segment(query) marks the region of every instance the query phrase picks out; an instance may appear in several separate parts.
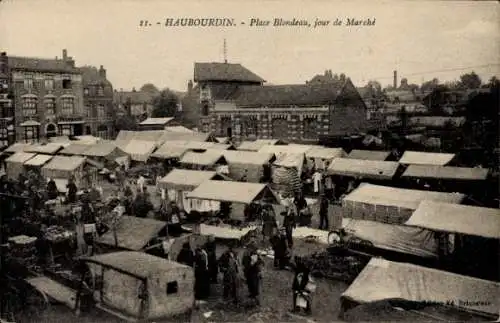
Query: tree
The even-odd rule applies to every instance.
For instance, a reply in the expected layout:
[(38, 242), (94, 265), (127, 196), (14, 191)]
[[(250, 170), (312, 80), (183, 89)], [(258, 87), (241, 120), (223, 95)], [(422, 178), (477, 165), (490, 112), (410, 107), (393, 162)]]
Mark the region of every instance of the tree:
[(153, 99), (153, 106), (152, 117), (172, 117), (176, 114), (179, 101), (178, 96), (172, 91), (168, 89), (160, 91), (160, 94)]
[(439, 80), (436, 78), (435, 78), (430, 81), (424, 82), (421, 86), (421, 90), (424, 92), (433, 91), (439, 84)]
[(444, 85), (439, 85), (434, 88), (430, 94), (425, 98), (424, 103), (429, 109), (431, 113), (439, 115), (443, 113), (442, 108), (448, 101), (450, 95), (449, 91), (450, 91), (448, 87)]
[(473, 71), (470, 73), (464, 74), (460, 76), (460, 81), (461, 87), (465, 88), (466, 89), (477, 89), (481, 87), (482, 82), (479, 76)]
[(382, 91), (382, 87), (380, 83), (381, 82), (379, 82), (375, 80), (371, 80), (367, 83), (366, 87), (373, 91), (373, 92), (375, 95), (379, 95)]
[(492, 76), (494, 77), (491, 77), (488, 83), (488, 87), (492, 89), (495, 89), (500, 87), (500, 81), (496, 76)]
[(146, 83), (148, 84), (144, 84), (140, 89), (141, 92), (146, 92), (154, 94), (156, 94), (160, 93), (159, 89), (154, 85), (150, 83)]
[(124, 115), (115, 120), (115, 129), (117, 133), (121, 130), (136, 130), (137, 126), (137, 122), (134, 117), (133, 117), (129, 115)]

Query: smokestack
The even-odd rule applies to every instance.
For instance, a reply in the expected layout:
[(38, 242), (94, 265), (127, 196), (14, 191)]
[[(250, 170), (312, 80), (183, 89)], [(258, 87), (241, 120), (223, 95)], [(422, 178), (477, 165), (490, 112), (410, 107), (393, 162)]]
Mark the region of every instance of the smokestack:
[(106, 69), (103, 68), (103, 65), (100, 65), (99, 74), (100, 77), (105, 79), (106, 77)]
[(398, 87), (398, 83), (397, 72), (395, 69), (393, 73), (394, 74), (393, 85), (394, 88), (397, 88)]
[(67, 58), (67, 50), (65, 49), (63, 49), (62, 53), (63, 57), (62, 58), (63, 60), (67, 60), (68, 56)]

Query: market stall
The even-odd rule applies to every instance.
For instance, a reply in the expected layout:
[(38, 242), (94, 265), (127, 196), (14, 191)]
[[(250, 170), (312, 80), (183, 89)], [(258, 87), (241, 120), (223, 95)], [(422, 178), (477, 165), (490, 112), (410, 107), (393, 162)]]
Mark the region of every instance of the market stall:
[(17, 152), (5, 160), (7, 177), (11, 179), (18, 179), (19, 175), (24, 173), (24, 163), (37, 155), (33, 153)]
[[(190, 312), (194, 304), (194, 274), (191, 267), (140, 252), (124, 251), (83, 258), (81, 261), (87, 265), (91, 275), (91, 282), (92, 290), (90, 294), (96, 303), (96, 307), (116, 317), (129, 321), (150, 321), (161, 320), (172, 316)], [(79, 308), (80, 302), (85, 291), (80, 289), (77, 296), (77, 308)], [(83, 282), (86, 271), (82, 271), (82, 280)]]
[(67, 146), (58, 153), (58, 155), (73, 156), (83, 156), (83, 153), (90, 148), (90, 145), (86, 145), (81, 143), (74, 143), (74, 142)]
[(456, 155), (449, 153), (436, 153), (413, 151), (405, 151), (403, 155), (398, 162), (401, 164), (406, 164), (431, 165), (446, 166), (455, 159)]
[(119, 146), (126, 154), (130, 155), (130, 159), (135, 162), (139, 162), (143, 163), (147, 162), (151, 155), (157, 147), (157, 143), (153, 141), (137, 140), (134, 139), (129, 141), (125, 146)]
[(312, 162), (315, 166), (316, 169), (323, 170), (327, 169), (329, 165), (334, 159), (339, 158), (345, 157), (346, 155), (345, 151), (341, 148), (331, 148), (320, 146), (314, 146), (305, 153), (307, 159), (312, 160)]
[(341, 176), (365, 179), (386, 180), (390, 180), (394, 178), (399, 168), (399, 163), (395, 162), (356, 159), (342, 158), (336, 158), (330, 164), (327, 171), (329, 175)]
[[(225, 181), (216, 181), (210, 180), (204, 182), (194, 190), (186, 195), (188, 199), (192, 199), (207, 200), (225, 202), (242, 206), (253, 204), (280, 204), (279, 199), (275, 193), (265, 184)], [(252, 231), (257, 229), (259, 224), (246, 225), (248, 231), (241, 228), (223, 224), (218, 226), (207, 225), (198, 227), (201, 234), (213, 235), (218, 238), (225, 239), (235, 239), (240, 240)], [(243, 208), (239, 208), (239, 212), (231, 211), (230, 218), (238, 217), (244, 221)]]
[(272, 145), (270, 146), (277, 145), (286, 145), (286, 143), (280, 140), (276, 139), (258, 139), (254, 141), (243, 141), (237, 148), (238, 150), (247, 151), (252, 151), (256, 152), (260, 150), (262, 147)]
[(391, 262), (380, 258), (372, 258), (362, 271), (341, 297), (342, 306), (341, 313), (341, 319), (345, 312), (359, 305), (387, 300), (397, 301), (404, 307), (404, 302), (418, 304), (422, 307), (429, 306), (439, 306), (457, 309), (487, 316), (494, 320), (498, 319), (500, 311), (499, 301), (500, 289), (500, 283), (475, 278), (406, 263)]
[(205, 181), (221, 178), (215, 171), (203, 171), (180, 169), (174, 169), (159, 181), (160, 188), (165, 189), (167, 194), (167, 199), (176, 203), (179, 208), (187, 213), (191, 213), (191, 211), (196, 211), (201, 213), (208, 212), (215, 212), (219, 211), (220, 207), (219, 203), (215, 201), (210, 201), (194, 199), (188, 199), (187, 195)]
[(403, 224), (410, 218), (413, 212), (422, 201), (426, 200), (446, 202), (456, 204), (460, 204), (465, 197), (465, 194), (455, 193), (445, 193), (429, 191), (411, 190), (365, 183), (361, 183), (358, 188), (343, 198), (342, 205), (344, 217), (356, 219), (376, 221), (391, 224)]
[(390, 157), (391, 153), (392, 152), (386, 151), (364, 150), (358, 150), (354, 149), (345, 157), (351, 159), (368, 160), (381, 161), (385, 161)]
[(33, 153), (42, 154), (53, 155), (60, 151), (64, 146), (63, 144), (59, 143), (49, 143), (45, 144), (35, 144), (25, 147), (24, 151), (26, 152)]
[(53, 158), (53, 155), (38, 154), (37, 155), (25, 162), (24, 165), (26, 171), (33, 171), (37, 174), (41, 174), (41, 168)]
[[(58, 189), (65, 191), (65, 187), (69, 178), (73, 177), (75, 179), (75, 183), (78, 187), (82, 187), (84, 179), (84, 169), (86, 161), (86, 158), (77, 156), (54, 156), (46, 165), (42, 167), (42, 175), (47, 178), (51, 178), (55, 180), (58, 185)], [(59, 187), (60, 184), (64, 187)]]
[(246, 176), (246, 181), (257, 183), (261, 182), (262, 177), (263, 178), (269, 177), (270, 171), (270, 164), (274, 161), (275, 157), (273, 153), (261, 153), (249, 151), (232, 151), (228, 150), (223, 152), (229, 167), (229, 176), (235, 179), (240, 179)]
[(126, 156), (126, 153), (124, 152), (114, 144), (114, 142), (102, 140), (94, 144), (90, 145), (90, 147), (82, 153), (83, 156), (91, 158), (96, 160), (100, 162), (106, 162), (104, 163), (113, 162), (119, 157)]
[(181, 159), (180, 164), (184, 166), (192, 169), (201, 170), (216, 170), (218, 166), (227, 165), (227, 162), (224, 156), (222, 151), (213, 151), (207, 152), (207, 151), (202, 153), (190, 152), (185, 153)]

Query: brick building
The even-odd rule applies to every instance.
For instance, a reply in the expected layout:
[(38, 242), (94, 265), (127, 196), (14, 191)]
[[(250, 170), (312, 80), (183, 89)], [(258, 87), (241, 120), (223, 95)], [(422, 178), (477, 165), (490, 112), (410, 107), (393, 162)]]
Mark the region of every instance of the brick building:
[(4, 148), (15, 142), (14, 125), (14, 108), (12, 96), (12, 90), (10, 73), (8, 63), (8, 58), (5, 52), (0, 53), (0, 149)]
[(83, 135), (86, 113), (84, 108), (82, 75), (79, 69), (75, 67), (75, 61), (67, 55), (67, 51), (63, 50), (62, 58), (49, 59), (25, 57), (8, 56), (8, 61), (13, 89), (16, 141), (36, 142), (43, 138), (59, 135)]
[(131, 91), (115, 90), (113, 95), (114, 99), (114, 104), (117, 111), (122, 114), (129, 114), (141, 121), (149, 116), (151, 116), (153, 108), (153, 99), (159, 93), (154, 93), (146, 91), (137, 91), (134, 87)]
[(106, 76), (106, 69), (101, 65), (99, 69), (92, 66), (86, 66), (79, 68), (82, 74), (84, 106), (87, 113), (86, 120), (86, 128), (84, 133), (106, 139), (112, 139), (114, 135), (114, 111), (113, 100), (114, 94), (112, 85)]
[(203, 131), (213, 131), (217, 136), (232, 137), (236, 140), (247, 138), (267, 138), (284, 139), (294, 142), (315, 142), (323, 135), (343, 136), (367, 131), (368, 127), (366, 106), (350, 79), (346, 78), (326, 83), (320, 82), (312, 84), (276, 85), (265, 86), (263, 79), (239, 64), (217, 63), (196, 63), (194, 74), (199, 94), (198, 106), (200, 113), (199, 125)]

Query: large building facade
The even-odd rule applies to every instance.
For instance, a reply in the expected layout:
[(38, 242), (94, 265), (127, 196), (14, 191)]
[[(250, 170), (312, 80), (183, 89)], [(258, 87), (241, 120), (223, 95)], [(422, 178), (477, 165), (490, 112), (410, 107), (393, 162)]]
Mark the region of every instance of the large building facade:
[(14, 124), (14, 108), (12, 92), (11, 79), (7, 56), (5, 52), (0, 53), (0, 149), (10, 145), (15, 141)]
[(8, 62), (13, 90), (15, 127), (16, 141), (31, 142), (37, 142), (44, 138), (60, 135), (83, 135), (86, 116), (83, 94), (83, 84), (81, 71), (75, 67), (75, 61), (67, 55), (67, 51), (63, 50), (63, 58), (48, 59), (8, 56)]
[(105, 139), (111, 139), (114, 135), (114, 121), (115, 117), (113, 101), (114, 94), (112, 84), (107, 80), (106, 71), (102, 65), (98, 68), (90, 66), (81, 67), (80, 70), (82, 74), (83, 86), (83, 95), (85, 110), (87, 113), (85, 131), (86, 135), (91, 135)]
[(366, 132), (369, 127), (367, 108), (357, 90), (347, 77), (335, 82), (312, 84), (278, 85), (266, 86), (263, 79), (239, 64), (217, 63), (195, 63), (195, 80), (199, 95), (199, 127), (204, 131), (213, 131), (217, 136), (230, 137), (237, 141), (247, 139), (264, 138), (282, 139), (294, 142), (316, 142), (322, 136), (342, 136)]

